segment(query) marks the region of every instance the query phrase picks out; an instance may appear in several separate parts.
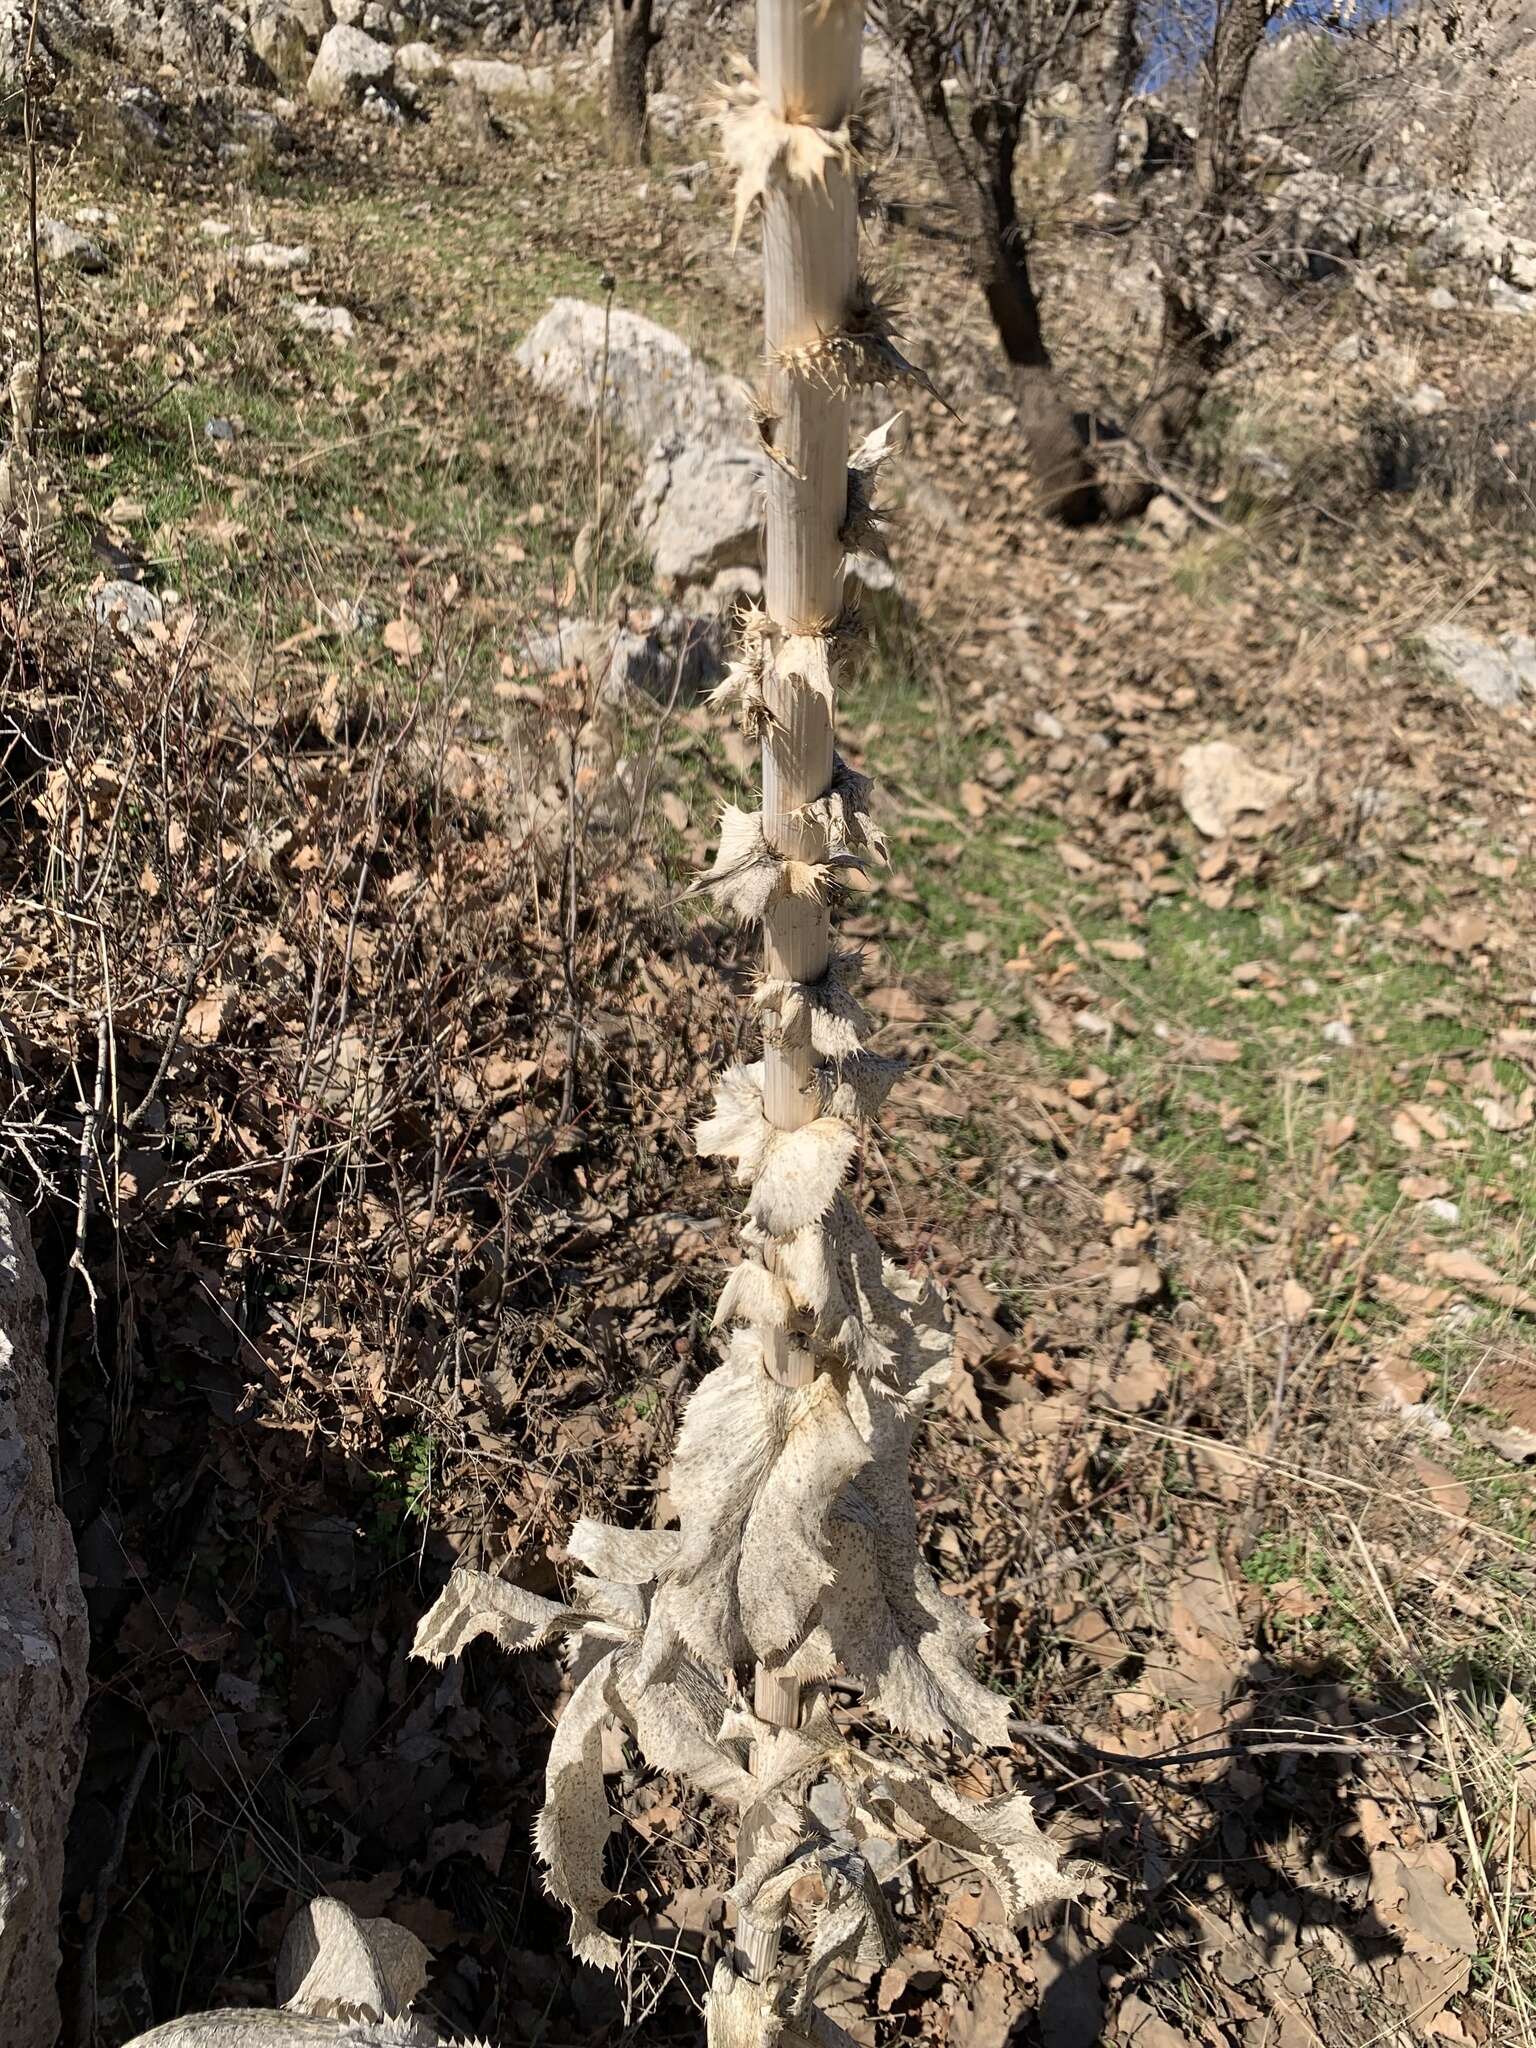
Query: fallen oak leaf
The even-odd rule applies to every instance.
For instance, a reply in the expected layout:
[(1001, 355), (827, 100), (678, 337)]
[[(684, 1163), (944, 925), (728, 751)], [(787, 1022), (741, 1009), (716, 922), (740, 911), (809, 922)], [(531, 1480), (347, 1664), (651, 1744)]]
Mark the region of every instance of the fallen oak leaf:
[(1428, 1272), (1458, 1284), (1494, 1303), (1523, 1313), (1536, 1314), (1536, 1293), (1503, 1278), (1483, 1260), (1468, 1250), (1431, 1250), (1422, 1261)]

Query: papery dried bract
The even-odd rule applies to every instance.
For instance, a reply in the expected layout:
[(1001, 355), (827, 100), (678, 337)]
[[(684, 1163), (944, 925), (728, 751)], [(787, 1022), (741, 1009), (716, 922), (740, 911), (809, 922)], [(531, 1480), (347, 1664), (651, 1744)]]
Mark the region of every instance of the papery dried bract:
[(276, 1972), (276, 1990), (279, 2003), (315, 2017), (380, 2021), (404, 2016), (426, 1983), (431, 1953), (414, 1933), (384, 1918), (362, 1919), (341, 1901), (320, 1897), (296, 1913), (285, 1932)]
[(735, 1062), (716, 1082), (714, 1114), (696, 1127), (695, 1142), (700, 1156), (729, 1158), (739, 1183), (749, 1186), (747, 1213), (770, 1237), (788, 1236), (816, 1222), (832, 1205), (857, 1145), (856, 1133), (838, 1118), (823, 1116), (788, 1132), (769, 1122), (763, 1104), (761, 1062), (748, 1067)]
[(724, 155), (735, 173), (734, 219), (731, 246), (734, 251), (752, 206), (765, 197), (775, 180), (823, 191), (833, 165), (851, 176), (852, 150), (848, 125), (830, 131), (787, 116), (766, 103), (759, 80), (749, 66), (737, 59), (739, 78), (727, 90), (720, 118)]

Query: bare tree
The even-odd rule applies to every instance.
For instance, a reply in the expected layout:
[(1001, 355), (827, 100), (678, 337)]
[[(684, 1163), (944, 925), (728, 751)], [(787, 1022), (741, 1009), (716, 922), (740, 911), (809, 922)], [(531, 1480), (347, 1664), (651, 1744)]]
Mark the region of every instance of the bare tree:
[(612, 44), (608, 84), (608, 112), (611, 148), (618, 161), (633, 163), (645, 161), (647, 153), (648, 70), (651, 53), (660, 40), (660, 30), (653, 25), (654, 0), (611, 0)]
[[(1151, 478), (1186, 438), (1225, 347), (1225, 333), (1209, 317), (1227, 213), (1240, 170), (1241, 105), (1246, 77), (1277, 0), (1215, 0), (1208, 13), (1199, 102), (1199, 142), (1191, 208), (1164, 238), (1162, 333), (1150, 384), (1124, 431), (1095, 429), (1063, 384), (1049, 348), (1014, 185), (1024, 123), (1051, 84), (1066, 76), (1096, 81), (1089, 96), (1101, 129), (1099, 164), (1109, 156), (1127, 86), (1127, 52), (1135, 49), (1136, 19), (1118, 0), (883, 0), (884, 25), (908, 72), (973, 275), (981, 287), (1013, 375), (1020, 422), (1040, 508), (1070, 525), (1126, 516), (1143, 508), (1156, 486)], [(1106, 466), (1102, 451), (1110, 445), (1143, 459)]]

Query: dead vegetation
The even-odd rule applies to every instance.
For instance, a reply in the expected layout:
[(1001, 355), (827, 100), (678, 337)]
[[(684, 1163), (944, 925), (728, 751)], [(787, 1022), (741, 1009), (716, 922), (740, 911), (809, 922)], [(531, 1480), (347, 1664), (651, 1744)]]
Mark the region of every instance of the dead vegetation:
[[(617, 192), (583, 132), (528, 119), (469, 153), (429, 133), (350, 155), (318, 126), (237, 187), (191, 144), (144, 197), (91, 145), (49, 167), (51, 204), (109, 204), (116, 278), (55, 283), (57, 532), (39, 585), (10, 572), (4, 680), (7, 1182), (29, 1203), (52, 1284), (65, 1433), (61, 1478), (81, 1542), (95, 1645), (92, 1746), (71, 1872), (70, 2028), (106, 2044), (193, 2004), (268, 2003), (280, 1925), (317, 1889), (409, 1925), (436, 1950), (428, 2003), (444, 2021), (509, 2041), (688, 2041), (720, 1941), (703, 1878), (718, 1819), (615, 1743), (603, 1760), (627, 1821), (608, 1875), (643, 1957), (615, 1989), (570, 1966), (527, 1848), (560, 1670), (487, 1658), (434, 1681), (404, 1657), (417, 1617), (455, 1555), (560, 1592), (559, 1533), (581, 1514), (638, 1519), (665, 1474), (724, 1262), (726, 1193), (683, 1138), (736, 1034), (736, 943), (674, 900), (705, 854), (699, 793), (747, 758), (696, 709), (604, 710), (600, 677), (525, 674), (529, 631), (574, 597), (568, 562), (594, 517), (586, 429), (561, 425), (505, 367), (510, 337), (550, 291), (618, 267), (632, 296), (666, 311), (709, 239), (683, 200)], [(991, 1668), (1052, 1839), (1102, 1873), (1068, 1924), (1014, 1938), (988, 1888), (928, 1851), (890, 1876), (916, 1945), (836, 2015), (862, 2041), (1290, 2044), (1530, 2039), (1532, 1746), (1529, 1152), (1533, 1071), (1529, 724), (1467, 703), (1413, 654), (1415, 633), (1448, 614), (1499, 631), (1529, 622), (1532, 565), (1516, 523), (1462, 524), (1477, 478), (1375, 501), (1363, 531), (1315, 484), (1345, 464), (1359, 512), (1370, 363), (1340, 375), (1299, 327), (1206, 423), (1197, 507), (1184, 528), (1051, 536), (1021, 514), (1025, 477), (943, 247), (892, 233), (911, 335), (943, 334), (954, 418), (920, 403), (897, 553), (905, 602), (875, 601), (846, 750), (902, 794), (892, 880), (853, 906), (863, 999), (913, 1065), (861, 1181), (882, 1242), (942, 1275), (959, 1310), (963, 1372), (918, 1449), (923, 1544), (991, 1633)], [(282, 242), (312, 235), (327, 297), (356, 311), (356, 352), (291, 337), (278, 293), (194, 238), (215, 211)], [(1182, 811), (1179, 757), (1217, 731), (1296, 780), (1296, 796), (1213, 841)], [(185, 598), (155, 631), (78, 624), (97, 532)], [(1384, 336), (1461, 403), (1460, 358), (1504, 384), (1505, 330), (1425, 327), (1407, 301), (1379, 316)], [(718, 275), (723, 357), (756, 287), (747, 265)], [(602, 520), (601, 594), (638, 568), (617, 512)], [(1046, 251), (1075, 293), (1069, 242)]]

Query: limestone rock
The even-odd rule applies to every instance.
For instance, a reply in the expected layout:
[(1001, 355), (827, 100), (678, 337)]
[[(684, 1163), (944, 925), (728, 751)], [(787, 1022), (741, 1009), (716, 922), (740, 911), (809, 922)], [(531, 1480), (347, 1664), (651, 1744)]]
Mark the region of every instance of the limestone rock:
[(648, 453), (635, 510), (638, 529), (652, 551), (656, 580), (664, 589), (679, 589), (691, 583), (711, 581), (720, 570), (761, 566), (764, 513), (763, 457), (743, 444), (689, 441), (681, 431), (659, 437)]
[(467, 86), (489, 98), (514, 97), (551, 97), (556, 89), (553, 68), (547, 65), (527, 66), (513, 61), (462, 57), (453, 59), (447, 67), (455, 83)]
[(1237, 746), (1227, 741), (1211, 741), (1187, 747), (1179, 758), (1180, 799), (1186, 814), (1205, 837), (1217, 838), (1262, 828), (1265, 818), (1295, 791), (1297, 777), (1255, 764)]
[(54, 1495), (52, 1459), (57, 1427), (47, 1349), (43, 1287), (21, 1214), (7, 1198), (0, 1198), (0, 2002), (7, 2048), (53, 2048), (60, 2022), (55, 1982), (59, 1965), (58, 1922), (65, 1836), (81, 1767), (88, 1630), (72, 1534)]
[(522, 652), (529, 668), (539, 674), (583, 664), (598, 685), (600, 698), (619, 705), (632, 700), (636, 692), (669, 701), (676, 685), (679, 702), (690, 702), (724, 675), (725, 628), (719, 616), (700, 616), (673, 606), (629, 606), (617, 619), (567, 621), (531, 637)]
[(1437, 671), (1490, 709), (1511, 709), (1527, 698), (1536, 703), (1536, 640), (1524, 633), (1505, 633), (1494, 641), (1452, 624), (1442, 624), (1425, 629), (1419, 637)]
[(38, 221), (39, 251), (45, 262), (67, 265), (88, 274), (96, 274), (107, 270), (107, 258), (100, 245), (89, 236), (60, 220), (44, 217)]
[(307, 85), (308, 96), (315, 105), (332, 109), (361, 103), (369, 86), (381, 92), (392, 78), (394, 60), (391, 48), (358, 28), (339, 23), (328, 30), (322, 40)]
[(166, 0), (160, 18), (160, 39), (163, 62), (186, 78), (236, 85), (252, 82), (258, 74), (256, 54), (244, 23), (227, 7), (205, 0)]
[(257, 55), (278, 80), (302, 82), (309, 65), (309, 37), (303, 22), (286, 0), (252, 0), (249, 17), (250, 37)]
[(691, 438), (741, 438), (743, 411), (726, 382), (699, 361), (681, 337), (641, 315), (614, 307), (610, 318), (604, 375), (604, 312), (602, 306), (574, 298), (556, 299), (515, 351), (515, 360), (539, 388), (579, 411), (591, 412), (601, 383), (605, 416), (643, 448), (665, 435), (681, 431)]
[(1496, 276), (1489, 279), (1488, 292), (1490, 305), (1495, 312), (1531, 317), (1536, 314), (1536, 291), (1527, 291), (1514, 288), (1502, 278)]
[(435, 79), (445, 74), (448, 68), (446, 61), (435, 47), (423, 41), (413, 41), (400, 46), (395, 50), (395, 68), (397, 76), (419, 82)]

